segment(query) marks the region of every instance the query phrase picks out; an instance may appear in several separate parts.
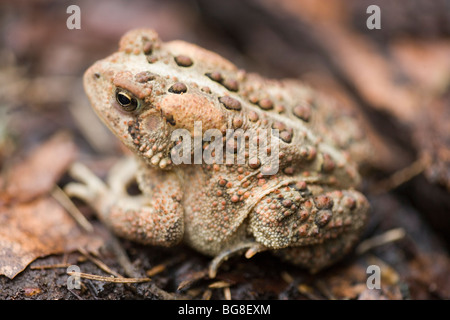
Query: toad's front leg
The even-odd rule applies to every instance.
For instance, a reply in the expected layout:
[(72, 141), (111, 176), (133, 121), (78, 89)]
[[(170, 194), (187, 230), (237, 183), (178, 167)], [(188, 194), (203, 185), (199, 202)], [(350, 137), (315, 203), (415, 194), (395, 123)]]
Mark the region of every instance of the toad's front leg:
[[(174, 245), (182, 239), (184, 230), (183, 209), (180, 203), (182, 196), (181, 183), (175, 173), (171, 172), (158, 171), (145, 167), (140, 168), (130, 159), (120, 162), (112, 169), (108, 178), (108, 186), (104, 183), (88, 169), (80, 164), (75, 164), (70, 171), (71, 175), (83, 183), (71, 183), (65, 187), (65, 191), (71, 196), (77, 197), (85, 201), (95, 209), (100, 219), (117, 234), (122, 237), (145, 244), (167, 246)], [(126, 191), (126, 186), (136, 177), (142, 194), (135, 196), (130, 196)]]

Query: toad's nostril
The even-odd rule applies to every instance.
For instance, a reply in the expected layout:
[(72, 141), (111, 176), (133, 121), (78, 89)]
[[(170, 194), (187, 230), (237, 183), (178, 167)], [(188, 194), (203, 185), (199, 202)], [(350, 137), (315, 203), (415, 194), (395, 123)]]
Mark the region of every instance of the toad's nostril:
[(94, 73), (94, 78), (97, 79), (99, 79), (101, 76), (101, 74), (97, 72)]

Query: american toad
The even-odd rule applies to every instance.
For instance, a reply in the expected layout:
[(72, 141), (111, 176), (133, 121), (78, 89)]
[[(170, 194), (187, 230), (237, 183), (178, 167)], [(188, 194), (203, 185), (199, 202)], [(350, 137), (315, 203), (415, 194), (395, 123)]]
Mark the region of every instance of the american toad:
[[(183, 41), (162, 42), (153, 30), (138, 29), (129, 32), (121, 38), (119, 51), (91, 66), (84, 75), (85, 90), (96, 113), (116, 136), (135, 154), (135, 160), (126, 159), (113, 168), (107, 185), (78, 164), (72, 174), (83, 183), (68, 184), (66, 191), (85, 200), (95, 208), (101, 220), (120, 236), (146, 244), (168, 246), (183, 241), (200, 252), (214, 257), (209, 275), (214, 276), (220, 263), (233, 254), (244, 252), (247, 258), (261, 251), (270, 250), (285, 259), (315, 272), (341, 258), (355, 243), (365, 223), (369, 206), (365, 197), (355, 189), (360, 181), (357, 164), (366, 147), (365, 139), (357, 122), (333, 103), (296, 80), (271, 80), (241, 70), (219, 55)], [(194, 159), (195, 146), (206, 152), (213, 143), (204, 136), (211, 128), (221, 135), (213, 141), (223, 142), (223, 149), (231, 143), (236, 153), (236, 137), (229, 137), (227, 130), (237, 131), (247, 139), (245, 145), (253, 144), (267, 151), (268, 158), (259, 158), (246, 151), (242, 162), (223, 163), (217, 158), (211, 163), (173, 163), (180, 145), (187, 143)], [(126, 187), (135, 178), (143, 194), (131, 196), (126, 191)], [(277, 149), (250, 134), (269, 133), (271, 142), (277, 142)], [(180, 128), (191, 135), (173, 139), (172, 134)], [(213, 156), (221, 150), (216, 147)], [(195, 124), (202, 127), (196, 131)]]

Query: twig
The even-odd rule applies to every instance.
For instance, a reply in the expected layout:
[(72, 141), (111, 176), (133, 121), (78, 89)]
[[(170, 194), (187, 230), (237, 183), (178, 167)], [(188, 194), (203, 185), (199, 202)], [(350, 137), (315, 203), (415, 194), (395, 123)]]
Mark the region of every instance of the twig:
[(193, 273), (190, 278), (181, 282), (178, 287), (177, 290), (180, 291), (185, 289), (195, 282), (204, 278), (205, 278), (208, 273), (208, 271), (206, 270), (202, 270)]
[(374, 184), (371, 188), (370, 192), (376, 194), (385, 193), (393, 189), (394, 189), (410, 180), (424, 171), (429, 165), (430, 161), (430, 156), (424, 155), (419, 159), (414, 162), (407, 167), (400, 170), (396, 172), (389, 177)]
[(305, 296), (312, 300), (321, 300), (321, 299), (318, 295), (314, 293), (314, 289), (310, 286), (306, 284), (299, 284), (297, 287), (298, 291)]
[(83, 248), (79, 247), (78, 250), (79, 252), (89, 260), (95, 264), (101, 269), (106, 272), (119, 278), (124, 278), (123, 276), (111, 269), (104, 263), (100, 260), (96, 258), (91, 255)]
[(99, 281), (117, 283), (137, 283), (148, 282), (152, 280), (149, 278), (120, 278), (109, 276), (110, 277), (104, 276), (91, 274), (74, 272), (67, 272), (68, 275), (74, 276), (78, 276), (82, 278)]
[(224, 296), (225, 300), (231, 300), (231, 291), (229, 287), (225, 287), (224, 289), (223, 287)]
[(202, 299), (205, 300), (210, 300), (212, 295), (212, 291), (210, 289), (206, 289), (208, 290), (205, 290), (202, 296)]
[(150, 277), (151, 277), (164, 271), (165, 269), (166, 271), (166, 264), (159, 264), (150, 269), (151, 270), (146, 271), (146, 275)]
[(330, 289), (329, 287), (323, 280), (319, 279), (318, 280), (314, 282), (315, 289), (316, 288), (317, 288), (323, 296), (330, 300), (337, 300), (337, 299)]
[(58, 268), (67, 268), (72, 264), (66, 263), (60, 263), (58, 264), (46, 265), (30, 266), (30, 269), (33, 270), (53, 269)]
[(59, 186), (55, 185), (53, 189), (51, 194), (67, 211), (74, 219), (85, 231), (89, 232), (93, 232), (94, 229), (92, 225), (80, 211), (73, 203), (71, 199), (67, 195)]
[(172, 257), (153, 267), (147, 271), (146, 272), (147, 276), (151, 277), (164, 271), (168, 268), (184, 260), (185, 260), (186, 256), (185, 254), (179, 254), (177, 255)]
[(356, 249), (356, 254), (362, 254), (376, 247), (392, 242), (399, 240), (405, 237), (406, 233), (403, 228), (396, 228), (385, 232), (385, 233), (381, 234), (365, 240), (360, 243)]
[(291, 284), (294, 280), (294, 279), (288, 272), (284, 271), (281, 272), (281, 277), (286, 283)]
[(83, 298), (76, 293), (71, 289), (66, 289), (73, 294), (78, 300), (85, 300)]
[[(110, 243), (113, 251), (119, 263), (124, 270), (127, 276), (137, 278), (138, 274), (135, 270), (128, 257), (125, 250), (122, 246), (119, 240), (112, 234), (110, 234)], [(149, 292), (156, 296), (157, 298), (165, 300), (174, 300), (179, 298), (183, 299), (187, 299), (187, 297), (179, 296), (172, 294), (161, 289), (152, 282), (149, 283), (147, 288)]]
[(109, 243), (113, 252), (116, 257), (119, 264), (124, 270), (126, 275), (129, 277), (138, 277), (138, 275), (129, 259), (127, 254), (125, 250), (122, 246), (120, 242), (116, 237), (114, 234), (110, 233), (110, 239)]
[(208, 288), (225, 288), (230, 286), (231, 284), (229, 282), (225, 281), (218, 281), (216, 282), (215, 282), (209, 285)]

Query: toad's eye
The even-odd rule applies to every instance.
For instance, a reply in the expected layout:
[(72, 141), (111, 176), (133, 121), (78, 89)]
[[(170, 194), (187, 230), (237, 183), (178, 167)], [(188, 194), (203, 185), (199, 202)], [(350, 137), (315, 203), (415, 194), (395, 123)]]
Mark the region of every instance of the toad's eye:
[(138, 109), (140, 105), (139, 101), (130, 94), (127, 92), (121, 90), (117, 90), (116, 93), (116, 100), (120, 105), (123, 109), (123, 110), (128, 112), (132, 112)]

